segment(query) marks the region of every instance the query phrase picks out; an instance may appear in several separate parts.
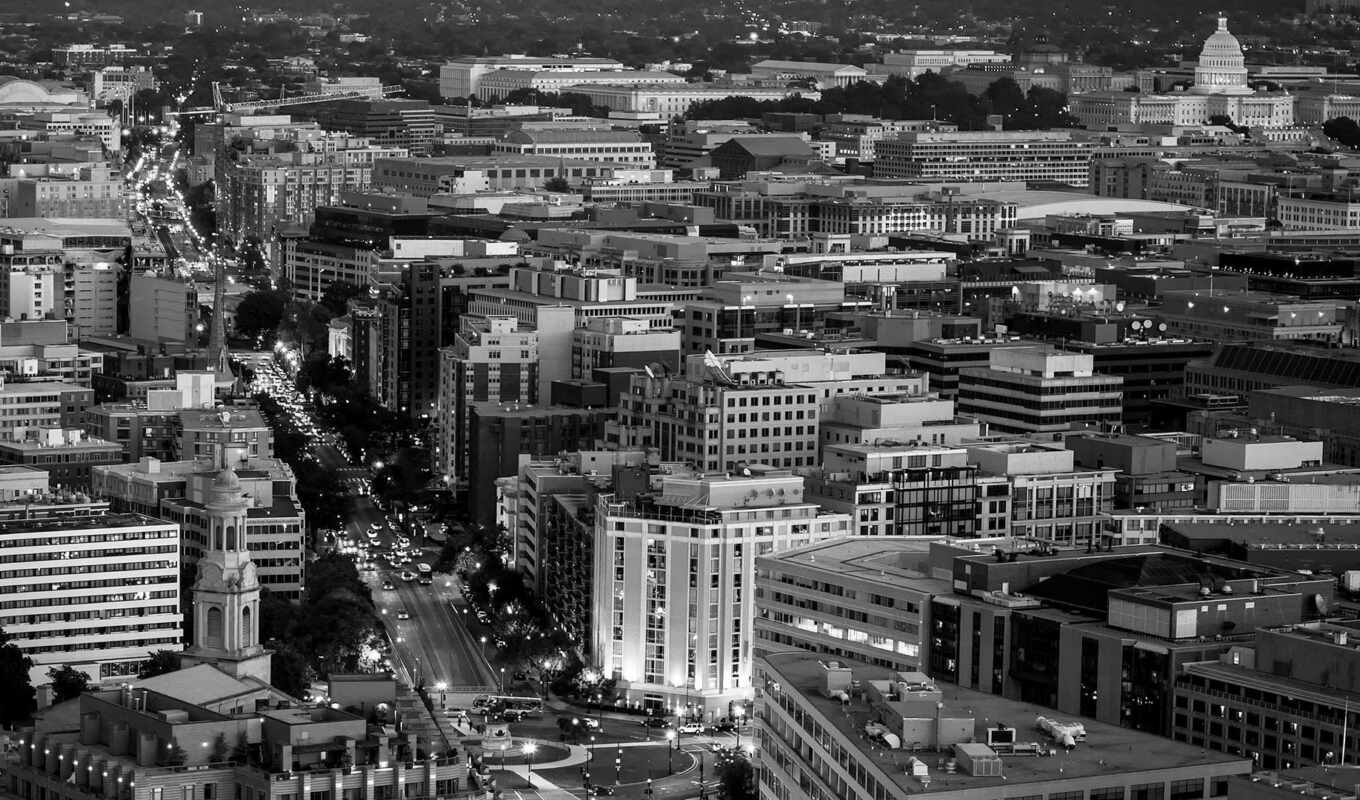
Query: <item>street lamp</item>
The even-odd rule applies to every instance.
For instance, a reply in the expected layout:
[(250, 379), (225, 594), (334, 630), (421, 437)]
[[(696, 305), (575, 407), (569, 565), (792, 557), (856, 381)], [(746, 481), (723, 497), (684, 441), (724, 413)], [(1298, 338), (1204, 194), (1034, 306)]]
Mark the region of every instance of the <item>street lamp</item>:
[(533, 788), (532, 778), (533, 756), (536, 751), (537, 747), (536, 743), (532, 742), (528, 742), (523, 745), (523, 751), (527, 758), (527, 770), (526, 781), (529, 788)]
[(677, 732), (673, 729), (668, 729), (666, 733), (668, 761), (668, 775), (673, 775), (673, 753), (676, 748), (677, 742)]
[(487, 658), (486, 651), (487, 637), (484, 635), (480, 637), (481, 646), (484, 662)]
[(505, 693), (504, 681), (505, 673), (505, 668), (501, 666), (500, 671), (500, 692), (503, 696)]
[(738, 705), (733, 710), (733, 715), (736, 719), (736, 744), (738, 748), (740, 748), (741, 742), (741, 728), (742, 722), (745, 712), (744, 706)]

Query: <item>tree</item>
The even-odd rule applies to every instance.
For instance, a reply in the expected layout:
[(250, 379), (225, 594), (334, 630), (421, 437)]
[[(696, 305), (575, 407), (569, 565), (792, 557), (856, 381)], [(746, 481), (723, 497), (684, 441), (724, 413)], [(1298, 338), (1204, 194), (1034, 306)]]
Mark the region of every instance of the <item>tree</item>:
[(1326, 121), (1323, 126), (1323, 131), (1326, 136), (1339, 142), (1349, 148), (1360, 147), (1360, 125), (1350, 118), (1344, 116)]
[(281, 645), (276, 643), (271, 658), (271, 685), (290, 696), (300, 698), (306, 696), (313, 674), (305, 656), (290, 645)]
[(564, 177), (558, 176), (554, 176), (547, 181), (544, 187), (547, 191), (564, 193), (570, 191), (570, 185)]
[(252, 338), (276, 331), (283, 320), (288, 301), (287, 296), (276, 290), (251, 292), (243, 297), (236, 310), (236, 328), (242, 335)]
[(719, 782), (720, 796), (728, 800), (756, 800), (753, 768), (746, 754), (739, 751), (726, 751), (715, 760), (714, 769)]
[(84, 672), (69, 665), (63, 665), (62, 667), (49, 669), (47, 673), (52, 685), (53, 701), (57, 703), (76, 698), (87, 690), (89, 686), (89, 676)]
[(142, 664), (138, 673), (138, 678), (145, 679), (180, 670), (179, 654), (171, 651), (160, 650), (149, 653), (149, 659)]
[(31, 659), (26, 656), (19, 647), (11, 642), (7, 633), (0, 629), (0, 724), (8, 728), (31, 717), (35, 707), (35, 691), (28, 676), (33, 665)]
[(348, 301), (357, 296), (367, 293), (367, 288), (346, 282), (336, 282), (329, 285), (322, 294), (320, 304), (324, 306), (331, 311), (333, 315), (340, 316), (348, 312)]

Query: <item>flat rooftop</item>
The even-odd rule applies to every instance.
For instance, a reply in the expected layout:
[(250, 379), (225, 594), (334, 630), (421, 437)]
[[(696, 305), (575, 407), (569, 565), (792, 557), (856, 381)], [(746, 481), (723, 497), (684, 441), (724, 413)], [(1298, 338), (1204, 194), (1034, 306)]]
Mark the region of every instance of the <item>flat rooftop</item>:
[(98, 530), (114, 528), (150, 527), (178, 529), (178, 524), (144, 515), (132, 513), (95, 513), (37, 519), (20, 519), (0, 521), (0, 535), (29, 533), (42, 531), (77, 530)]
[(893, 589), (905, 587), (940, 594), (953, 594), (952, 580), (948, 575), (934, 576), (930, 560), (930, 552), (932, 544), (945, 543), (959, 548), (989, 550), (1000, 540), (986, 539), (952, 540), (943, 538), (933, 540), (915, 537), (882, 536), (868, 537), (851, 536), (829, 540), (762, 557), (778, 564), (792, 564), (833, 571), (838, 575), (881, 585)]
[(1290, 516), (1275, 522), (1257, 517), (1249, 522), (1193, 522), (1167, 521), (1166, 526), (1191, 542), (1198, 541), (1230, 540), (1251, 548), (1268, 548), (1281, 545), (1300, 545), (1334, 549), (1340, 545), (1351, 546), (1360, 545), (1360, 521), (1330, 521), (1315, 525), (1303, 525)]
[[(902, 768), (908, 752), (877, 747), (855, 747), (856, 760), (874, 764), (898, 786), (904, 796), (994, 789), (996, 797), (1016, 794), (1012, 786), (1028, 784), (1055, 784), (1060, 781), (1113, 775), (1155, 774), (1165, 770), (1214, 765), (1241, 765), (1245, 775), (1249, 760), (1082, 717), (1078, 719), (1085, 727), (1087, 739), (1068, 752), (1052, 758), (1004, 756), (1004, 776), (978, 777), (960, 770), (952, 774), (933, 767), (937, 760), (953, 758), (953, 751), (917, 751), (915, 755), (931, 766), (928, 786)], [(763, 659), (782, 676), (784, 685), (794, 688), (820, 715), (823, 726), (836, 729), (851, 743), (863, 742), (865, 723), (877, 721), (879, 714), (867, 703), (858, 700), (844, 706), (840, 699), (825, 696), (822, 659), (803, 650), (771, 654)], [(1064, 721), (1068, 716), (1047, 708), (971, 691), (948, 684), (938, 684), (943, 691), (945, 707), (957, 713), (966, 711), (974, 715), (975, 741), (986, 742), (987, 729), (1000, 722), (1015, 729), (1019, 742), (1035, 741), (1050, 745), (1051, 737), (1033, 727), (1035, 718), (1042, 715)], [(863, 682), (895, 680), (897, 673), (886, 668), (855, 665), (852, 677)]]

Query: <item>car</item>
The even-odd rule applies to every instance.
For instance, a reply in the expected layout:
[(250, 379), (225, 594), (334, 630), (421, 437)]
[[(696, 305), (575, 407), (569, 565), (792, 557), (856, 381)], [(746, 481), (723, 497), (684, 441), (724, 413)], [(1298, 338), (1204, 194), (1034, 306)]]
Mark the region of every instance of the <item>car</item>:
[(389, 580), (384, 582), (381, 588), (384, 590), (391, 591), (396, 589), (395, 584)]
[(580, 723), (588, 730), (597, 731), (601, 729), (601, 723), (599, 719), (587, 717), (580, 719)]
[(686, 722), (678, 727), (678, 732), (685, 734), (701, 734), (705, 732), (706, 726), (698, 722)]
[(400, 575), (401, 580), (407, 582), (411, 582), (416, 581), (417, 577), (415, 573), (408, 571), (403, 571)]
[(591, 790), (591, 795), (596, 797), (609, 796), (613, 796), (615, 793), (615, 789), (613, 786), (603, 785), (593, 786)]
[(508, 709), (498, 712), (495, 716), (501, 720), (508, 723), (513, 722), (520, 722), (527, 716), (525, 711), (512, 709)]
[(653, 728), (668, 728), (672, 725), (669, 720), (662, 717), (653, 716), (642, 719), (640, 722), (644, 727)]
[(404, 609), (399, 609), (396, 615), (398, 620), (409, 620), (411, 617), (410, 613), (407, 609), (403, 608)]
[(730, 721), (724, 720), (714, 724), (712, 727), (712, 731), (726, 733), (736, 731), (736, 726)]

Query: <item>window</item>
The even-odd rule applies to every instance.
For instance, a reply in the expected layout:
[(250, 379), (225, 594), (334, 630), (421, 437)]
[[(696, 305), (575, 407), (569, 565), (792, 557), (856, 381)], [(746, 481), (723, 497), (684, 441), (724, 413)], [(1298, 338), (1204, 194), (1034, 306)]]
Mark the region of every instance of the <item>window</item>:
[(1089, 800), (1124, 800), (1125, 794), (1124, 787), (1119, 786), (1115, 787), (1110, 787), (1093, 789), (1090, 791)]
[(1170, 787), (1169, 800), (1198, 800), (1204, 796), (1204, 780), (1199, 778), (1171, 782)]

